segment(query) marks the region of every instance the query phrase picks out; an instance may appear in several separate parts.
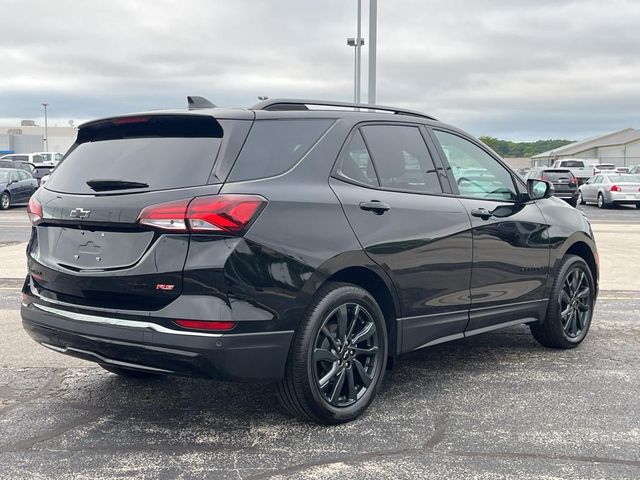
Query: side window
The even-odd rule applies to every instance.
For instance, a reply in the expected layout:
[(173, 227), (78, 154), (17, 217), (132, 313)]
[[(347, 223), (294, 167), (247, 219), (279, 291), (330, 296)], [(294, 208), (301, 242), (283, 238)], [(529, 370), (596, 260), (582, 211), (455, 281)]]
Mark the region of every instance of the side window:
[(12, 182), (16, 182), (19, 181), (18, 171), (17, 170), (13, 170), (11, 173), (11, 180)]
[(495, 159), (475, 144), (459, 136), (442, 131), (433, 130), (446, 156), (453, 175), (457, 183), (460, 194), (464, 196), (492, 200), (514, 201), (517, 197), (517, 191), (511, 173)]
[(334, 120), (326, 119), (300, 119), (298, 120), (258, 120), (254, 124), (230, 175), (229, 181), (242, 181), (269, 177), (281, 174), (295, 165), (309, 150), (334, 122)]
[(356, 182), (375, 186), (379, 185), (377, 177), (368, 151), (366, 147), (359, 129), (352, 137), (342, 152), (338, 165), (338, 174)]
[(44, 160), (42, 156), (40, 155), (35, 154), (34, 156), (33, 154), (33, 163), (35, 164), (39, 164), (43, 163)]
[(594, 178), (592, 183), (597, 184), (602, 183), (602, 176), (599, 175)]
[(372, 157), (381, 187), (427, 193), (441, 193), (442, 189), (438, 179), (438, 174), (421, 133), (418, 127), (395, 125), (371, 125), (362, 128), (363, 135)]
[(27, 172), (23, 170), (19, 170), (18, 173), (20, 180), (26, 180), (30, 178), (30, 176)]

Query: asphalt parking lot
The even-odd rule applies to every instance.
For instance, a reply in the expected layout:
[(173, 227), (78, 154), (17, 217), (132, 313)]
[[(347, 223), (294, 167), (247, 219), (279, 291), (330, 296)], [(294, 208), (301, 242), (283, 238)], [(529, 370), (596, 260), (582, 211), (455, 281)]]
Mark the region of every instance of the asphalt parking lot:
[(357, 421), (337, 427), (322, 427), (294, 420), (282, 413), (271, 385), (245, 385), (179, 378), (143, 382), (118, 378), (89, 363), (53, 353), (34, 343), (22, 332), (18, 310), (24, 250), (29, 228), (23, 207), (0, 214), (0, 478), (204, 478), (273, 479), (342, 477), (358, 479), (403, 478), (640, 479), (640, 285), (639, 272), (640, 209), (626, 207), (608, 210), (581, 207), (592, 220), (599, 245), (603, 272), (602, 286), (590, 335), (579, 348), (567, 352), (540, 348), (524, 325), (422, 350), (402, 357), (388, 376), (377, 399), (368, 413)]

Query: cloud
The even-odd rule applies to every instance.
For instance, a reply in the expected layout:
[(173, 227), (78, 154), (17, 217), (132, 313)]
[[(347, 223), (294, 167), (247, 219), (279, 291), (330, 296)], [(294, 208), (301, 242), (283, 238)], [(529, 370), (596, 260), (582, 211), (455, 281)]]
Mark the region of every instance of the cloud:
[[(346, 37), (355, 35), (355, 1), (335, 0), (312, 1), (272, 0), (266, 3), (248, 0), (168, 0), (89, 2), (77, 0), (38, 1), (4, 0), (2, 16), (15, 21), (3, 23), (3, 39), (0, 45), (0, 118), (40, 118), (40, 102), (49, 101), (51, 117), (83, 119), (122, 112), (182, 106), (188, 93), (204, 95), (223, 106), (252, 105), (258, 95), (351, 100), (353, 85), (353, 49), (346, 46)], [(425, 111), (478, 135), (486, 134), (518, 140), (557, 137), (578, 138), (634, 125), (640, 100), (638, 46), (640, 42), (640, 3), (631, 1), (507, 0), (452, 0), (446, 3), (421, 0), (380, 0), (379, 5), (378, 66), (378, 103), (395, 104)], [(366, 74), (367, 49), (363, 50), (363, 70)], [(367, 38), (366, 0), (363, 33)], [(366, 75), (363, 79), (363, 96), (366, 100)]]

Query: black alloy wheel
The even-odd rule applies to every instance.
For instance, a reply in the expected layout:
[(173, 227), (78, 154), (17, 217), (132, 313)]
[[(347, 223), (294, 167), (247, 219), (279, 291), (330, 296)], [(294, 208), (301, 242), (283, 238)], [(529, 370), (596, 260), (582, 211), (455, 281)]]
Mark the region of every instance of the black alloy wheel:
[(375, 397), (384, 376), (387, 358), (387, 338), (385, 317), (377, 302), (367, 290), (349, 283), (328, 282), (317, 291), (298, 327), (292, 344), (282, 380), (278, 383), (278, 394), (282, 404), (288, 412), (303, 419), (325, 424), (338, 424), (353, 420), (364, 413)]
[(580, 257), (573, 255), (567, 255), (559, 266), (548, 305), (546, 317), (541, 323), (533, 323), (529, 325), (533, 335), (538, 342), (547, 347), (568, 349), (576, 347), (585, 339), (591, 324), (596, 295), (596, 288), (592, 272), (586, 262)]
[(592, 301), (591, 289), (585, 274), (580, 268), (576, 267), (569, 272), (564, 282), (558, 301), (560, 305), (560, 314), (562, 323), (562, 327), (568, 338), (577, 338), (588, 325), (591, 319)]
[(344, 303), (335, 309), (326, 316), (314, 342), (313, 360), (314, 364), (314, 379), (318, 390), (326, 401), (336, 407), (345, 407), (353, 404), (364, 395), (371, 385), (380, 357), (379, 341), (375, 323), (366, 308), (356, 303)]

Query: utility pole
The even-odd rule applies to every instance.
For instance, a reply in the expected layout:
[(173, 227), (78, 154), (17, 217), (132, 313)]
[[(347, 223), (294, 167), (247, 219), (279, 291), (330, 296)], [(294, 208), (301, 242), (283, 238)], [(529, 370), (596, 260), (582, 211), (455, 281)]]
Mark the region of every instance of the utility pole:
[(44, 149), (47, 153), (49, 151), (48, 146), (48, 126), (47, 107), (50, 105), (47, 103), (41, 103), (44, 108), (45, 128)]
[(368, 74), (368, 103), (372, 105), (376, 103), (376, 58), (377, 36), (377, 0), (370, 0), (369, 15), (369, 51)]

